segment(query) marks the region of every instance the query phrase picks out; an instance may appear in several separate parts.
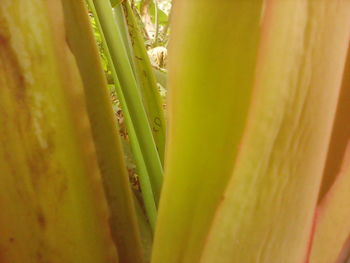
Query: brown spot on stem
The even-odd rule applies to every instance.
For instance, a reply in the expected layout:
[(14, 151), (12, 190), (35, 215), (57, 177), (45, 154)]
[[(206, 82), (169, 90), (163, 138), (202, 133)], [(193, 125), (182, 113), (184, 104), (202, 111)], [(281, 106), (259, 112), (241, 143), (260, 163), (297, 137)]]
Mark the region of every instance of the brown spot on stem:
[(47, 222), (45, 217), (42, 211), (38, 211), (37, 214), (37, 222), (39, 223), (40, 227), (45, 228), (47, 224)]

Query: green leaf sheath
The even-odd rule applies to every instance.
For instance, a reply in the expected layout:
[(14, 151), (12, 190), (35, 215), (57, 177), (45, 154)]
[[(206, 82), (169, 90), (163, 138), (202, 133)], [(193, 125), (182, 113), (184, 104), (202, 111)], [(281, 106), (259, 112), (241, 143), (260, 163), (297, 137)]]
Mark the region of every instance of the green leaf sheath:
[(254, 80), (255, 65), (259, 36), (261, 5), (262, 1), (239, 1), (179, 0), (174, 3), (173, 27), (169, 58), (168, 95), (169, 124), (164, 187), (159, 211), (152, 259), (152, 263), (194, 263), (198, 262), (216, 209), (222, 198), (222, 194), (231, 174), (245, 124)]
[(130, 36), (133, 47), (137, 67), (139, 74), (141, 92), (143, 96), (143, 100), (151, 127), (160, 158), (162, 163), (164, 162), (164, 157), (166, 133), (166, 126), (162, 102), (157, 84), (157, 80), (147, 52), (141, 32), (133, 12), (129, 3), (124, 1), (123, 5), (129, 29)]
[(104, 35), (100, 25), (99, 18), (96, 12), (93, 2), (90, 0), (88, 2), (95, 17), (96, 23), (100, 30), (101, 36), (103, 39), (102, 43), (109, 63), (111, 67), (112, 74), (115, 85), (116, 92), (120, 100), (121, 105), (126, 125), (128, 132), (129, 140), (131, 148), (136, 165), (137, 173), (139, 177), (141, 192), (143, 199), (148, 219), (153, 230), (155, 229), (156, 214), (157, 214), (154, 196), (148, 173), (138, 141), (134, 128), (130, 114), (121, 87), (115, 68), (112, 61)]
[(122, 37), (124, 45), (127, 51), (129, 61), (132, 67), (134, 74), (136, 80), (139, 86), (139, 78), (137, 70), (135, 64), (135, 58), (133, 49), (131, 41), (129, 34), (129, 30), (124, 12), (123, 7), (122, 9), (122, 4), (118, 4), (113, 8), (115, 20), (120, 31), (120, 33)]
[(75, 60), (67, 44), (61, 1), (57, 0), (40, 1), (2, 0), (0, 7), (0, 165), (0, 256), (0, 262), (23, 263), (36, 263), (41, 262), (64, 263), (118, 263), (117, 252), (111, 237), (108, 208), (104, 193), (89, 119), (84, 98), (84, 89)]
[(158, 217), (152, 262), (221, 263), (243, 262), (286, 263), (305, 262), (310, 245), (316, 202), (336, 109), (349, 39), (350, 2), (345, 0), (333, 1), (288, 1), (282, 0), (260, 1), (179, 1), (175, 2), (169, 71), (169, 136), (166, 160), (164, 187)]
[(143, 106), (142, 100), (127, 54), (120, 32), (113, 18), (111, 6), (108, 0), (95, 0), (94, 3), (110, 52), (121, 86), (128, 109), (131, 116), (135, 131), (151, 181), (152, 187), (156, 202), (158, 204), (163, 177), (163, 170), (148, 121), (146, 112)]
[(119, 249), (119, 257), (121, 262), (140, 263), (144, 262), (143, 260), (141, 240), (136, 218), (134, 206), (125, 163), (116, 121), (109, 96), (107, 85), (104, 73), (95, 40), (93, 34), (84, 0), (62, 0), (65, 16), (67, 39), (68, 43), (75, 57), (84, 85), (85, 97), (100, 169), (102, 176), (111, 214), (110, 223), (111, 224), (113, 237)]
[[(262, 25), (262, 34), (257, 65), (254, 95), (249, 121), (233, 173), (207, 239), (201, 262), (206, 263), (255, 262), (266, 263), (283, 263), (310, 262), (307, 258), (312, 241), (317, 200), (340, 90), (349, 40), (350, 16), (350, 1), (304, 0), (287, 1), (283, 0), (268, 1), (265, 7)], [(314, 261), (318, 263), (335, 261)]]

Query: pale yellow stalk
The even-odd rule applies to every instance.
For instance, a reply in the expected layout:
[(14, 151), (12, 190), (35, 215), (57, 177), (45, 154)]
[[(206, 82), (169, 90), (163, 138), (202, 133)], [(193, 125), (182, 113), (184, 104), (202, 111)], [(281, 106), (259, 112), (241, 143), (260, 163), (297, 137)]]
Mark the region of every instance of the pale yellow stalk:
[(82, 83), (73, 57), (66, 43), (62, 13), (61, 1), (56, 0), (40, 1), (2, 0), (0, 7), (0, 143), (0, 231), (0, 261), (15, 263), (36, 263), (40, 262), (61, 263), (113, 263), (118, 262), (117, 253), (111, 237), (108, 221), (108, 213), (83, 93)]
[[(315, 232), (313, 235), (310, 257), (310, 263), (344, 263), (346, 257), (350, 255), (350, 222), (350, 190), (350, 133), (349, 129), (350, 101), (350, 49), (348, 49), (348, 56), (343, 77), (343, 81), (340, 99), (338, 105), (336, 120), (334, 124), (330, 149), (328, 156), (326, 171), (324, 175), (322, 189), (320, 196), (320, 204), (318, 205), (315, 223)], [(333, 172), (329, 169), (333, 167)]]
[(310, 244), (316, 204), (339, 94), (349, 40), (350, 18), (350, 1), (346, 0), (331, 1), (325, 0), (298, 0), (292, 1), (272, 0), (267, 2), (263, 19), (263, 31), (256, 75), (254, 100), (243, 142), (233, 171), (233, 175), (223, 197), (208, 238), (201, 262), (206, 263), (256, 262), (263, 263), (305, 263)]
[(140, 233), (137, 224), (134, 204), (127, 170), (126, 169), (124, 153), (122, 151), (119, 132), (115, 114), (113, 110), (105, 77), (97, 48), (88, 16), (86, 4), (84, 0), (62, 0), (64, 10), (67, 41), (72, 52), (75, 57), (84, 85), (84, 92), (95, 145), (97, 154), (98, 161), (111, 214), (110, 223), (112, 232), (112, 236), (119, 249), (119, 258), (122, 263), (140, 263), (144, 262)]
[(165, 180), (158, 217), (152, 263), (194, 263), (198, 262), (215, 211), (222, 197), (222, 193), (231, 174), (235, 157), (238, 151), (248, 109), (253, 82), (260, 24), (261, 5), (263, 1), (257, 0), (243, 1), (175, 0), (169, 70), (169, 130), (167, 145)]

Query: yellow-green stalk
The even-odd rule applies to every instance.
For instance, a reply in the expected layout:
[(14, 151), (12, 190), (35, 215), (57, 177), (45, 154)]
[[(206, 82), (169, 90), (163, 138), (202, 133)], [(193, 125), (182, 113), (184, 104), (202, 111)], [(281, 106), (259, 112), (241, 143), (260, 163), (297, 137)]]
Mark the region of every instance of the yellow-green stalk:
[[(348, 118), (350, 113), (349, 95), (350, 93), (350, 49), (349, 47), (347, 61), (345, 68), (341, 92), (337, 110), (336, 119), (333, 126), (332, 137), (327, 158), (327, 164), (323, 178), (322, 187), (319, 197), (320, 201), (317, 207), (315, 224), (309, 260), (310, 263), (326, 263), (330, 262), (343, 263), (350, 254), (350, 225), (349, 221), (350, 215), (350, 149), (349, 142), (350, 134)], [(331, 172), (331, 167), (333, 167), (333, 172)]]
[(169, 112), (168, 118), (169, 124), (164, 187), (159, 211), (152, 259), (152, 263), (194, 263), (198, 262), (215, 212), (222, 198), (222, 194), (231, 174), (235, 157), (237, 153), (245, 124), (254, 80), (255, 63), (258, 44), (262, 0), (244, 1), (179, 0), (174, 3), (172, 38), (170, 45), (168, 86), (169, 92), (168, 108)]
[(128, 132), (129, 140), (134, 159), (136, 164), (136, 168), (140, 183), (141, 191), (146, 212), (148, 219), (153, 230), (155, 229), (156, 215), (157, 213), (156, 208), (155, 201), (150, 181), (149, 176), (139, 144), (128, 108), (127, 104), (124, 97), (123, 91), (121, 88), (119, 80), (112, 60), (110, 54), (102, 29), (100, 25), (99, 18), (97, 14), (92, 0), (87, 0), (93, 13), (98, 28), (99, 28), (102, 40), (103, 48), (109, 63), (117, 95), (120, 101), (121, 106), (126, 125)]
[(125, 1), (122, 5), (123, 5), (133, 49), (140, 83), (140, 88), (143, 96), (143, 100), (148, 116), (149, 123), (151, 124), (152, 131), (161, 161), (164, 162), (165, 141), (166, 133), (166, 126), (162, 102), (157, 84), (157, 80), (147, 52), (141, 32), (132, 9), (129, 2)]
[(277, 0), (270, 0), (265, 7), (262, 19), (262, 34), (257, 65), (253, 101), (248, 123), (232, 175), (206, 241), (206, 246), (201, 259), (202, 263), (258, 262), (262, 263), (281, 262), (287, 263), (307, 262), (315, 218), (315, 210), (339, 95), (348, 46), (350, 22), (350, 2), (346, 0), (335, 1), (319, 0), (297, 0), (293, 1)]
[(2, 212), (0, 216), (0, 261), (15, 263), (60, 262), (71, 263), (81, 262), (88, 263), (118, 263), (118, 257), (111, 236), (108, 210), (103, 188), (84, 97), (83, 87), (75, 61), (66, 41), (61, 1), (57, 0), (40, 1), (2, 0), (0, 7), (0, 124), (0, 208)]
[(149, 174), (156, 203), (158, 204), (163, 178), (163, 168), (155, 144), (150, 126), (148, 122), (147, 116), (133, 71), (130, 62), (128, 58), (127, 51), (123, 43), (123, 39), (119, 29), (113, 17), (112, 9), (109, 0), (93, 0), (102, 27), (115, 69), (118, 75), (121, 86), (135, 130), (144, 160)]
[(129, 182), (128, 173), (126, 169), (124, 154), (122, 150), (115, 115), (113, 111), (105, 77), (89, 19), (86, 5), (84, 0), (62, 0), (64, 10), (67, 41), (76, 59), (84, 85), (85, 97), (93, 134), (94, 141), (96, 148), (99, 165), (103, 180), (111, 215), (110, 221), (113, 238), (119, 249), (119, 257), (121, 262), (140, 263), (144, 262), (141, 240), (139, 231), (137, 224), (133, 200)]

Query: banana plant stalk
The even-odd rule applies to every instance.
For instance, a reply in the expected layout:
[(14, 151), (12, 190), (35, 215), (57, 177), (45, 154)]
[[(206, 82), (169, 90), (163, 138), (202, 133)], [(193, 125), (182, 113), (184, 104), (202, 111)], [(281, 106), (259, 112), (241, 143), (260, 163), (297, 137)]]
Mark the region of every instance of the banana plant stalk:
[(179, 0), (174, 3), (172, 37), (170, 44), (168, 87), (168, 119), (169, 123), (164, 186), (158, 214), (157, 225), (152, 258), (152, 263), (195, 263), (199, 261), (214, 214), (222, 198), (222, 194), (230, 177), (246, 121), (254, 79), (256, 57), (258, 46), (262, 0), (242, 1)]
[(109, 0), (94, 0), (94, 4), (102, 27), (113, 62), (115, 68), (117, 72), (126, 103), (127, 103), (129, 112), (131, 116), (135, 131), (144, 159), (151, 182), (156, 204), (158, 204), (163, 178), (163, 168), (156, 147), (141, 96), (130, 62), (128, 58), (127, 51), (124, 45), (121, 33), (113, 17), (112, 8)]
[(105, 77), (88, 15), (88, 11), (84, 0), (78, 0), (74, 1), (66, 0), (62, 0), (64, 10), (67, 41), (75, 57), (84, 85), (85, 97), (93, 134), (100, 169), (102, 176), (111, 214), (110, 222), (114, 240), (120, 249), (119, 253), (119, 257), (122, 262), (139, 263), (143, 262), (143, 254), (140, 233), (137, 224), (134, 205), (123, 153), (117, 127), (116, 119), (113, 111)]
[(148, 219), (153, 230), (155, 229), (156, 214), (157, 214), (156, 208), (155, 201), (150, 180), (148, 173), (140, 147), (138, 141), (134, 128), (127, 104), (124, 97), (123, 91), (121, 88), (117, 74), (104, 36), (94, 4), (92, 0), (88, 0), (88, 3), (94, 15), (95, 20), (103, 41), (102, 42), (104, 50), (106, 54), (111, 71), (117, 95), (120, 100), (121, 105), (125, 120), (126, 125), (128, 132), (130, 145), (136, 165), (137, 173), (139, 177), (141, 192), (143, 199)]
[[(350, 212), (350, 197), (349, 193), (350, 181), (350, 149), (349, 142), (350, 134), (348, 118), (350, 111), (350, 51), (349, 45), (347, 60), (343, 77), (342, 86), (338, 103), (336, 118), (334, 124), (327, 158), (326, 167), (324, 171), (321, 190), (319, 196), (319, 200), (316, 211), (315, 225), (309, 257), (310, 263), (326, 263), (331, 262), (342, 263), (346, 262), (346, 258), (350, 256), (350, 226), (349, 222)], [(331, 167), (334, 169), (331, 174)]]
[(164, 161), (165, 142), (166, 132), (166, 126), (162, 102), (157, 84), (157, 80), (147, 52), (141, 32), (132, 9), (128, 1), (122, 3), (124, 10), (130, 36), (140, 80), (140, 87), (143, 95), (143, 99), (153, 133), (162, 164)]
[[(178, 0), (175, 4), (170, 52), (169, 79), (169, 132), (164, 185), (159, 211), (152, 259), (152, 263), (227, 263), (238, 262), (281, 263), (310, 262), (310, 252), (316, 221), (316, 210), (319, 191), (336, 111), (349, 41), (350, 23), (350, 2), (346, 0), (333, 1), (295, 0), (242, 1)], [(320, 233), (315, 237), (318, 243), (314, 258), (319, 259), (323, 258), (327, 241), (324, 230), (342, 233), (333, 225), (331, 216), (319, 222)], [(343, 227), (344, 233), (336, 244), (345, 243), (349, 227), (345, 220), (337, 220), (346, 223)], [(342, 199), (337, 194), (330, 202), (346, 207), (346, 194), (343, 203), (336, 202)], [(344, 216), (349, 212), (339, 213), (334, 204), (325, 209)]]
[[(113, 12), (117, 25), (120, 30), (124, 45), (127, 51), (128, 57), (129, 60), (133, 70), (135, 78), (139, 86), (139, 77), (136, 68), (135, 63), (135, 58), (129, 34), (129, 31), (127, 23), (123, 9), (121, 3), (119, 4), (112, 5), (113, 9), (114, 12)], [(93, 0), (87, 0), (90, 2)]]
[(61, 1), (57, 0), (40, 1), (2, 0), (0, 7), (0, 135), (0, 207), (2, 212), (0, 216), (0, 261), (15, 263), (59, 262), (72, 263), (80, 262), (91, 263), (118, 262), (118, 254), (111, 236), (108, 208), (103, 188), (92, 132), (84, 98), (83, 86), (76, 63), (66, 40)]
[[(286, 1), (285, 0), (267, 1), (262, 19), (262, 34), (257, 65), (252, 109), (236, 163), (222, 202), (216, 213), (202, 256), (203, 262), (225, 263), (234, 261), (241, 262), (309, 262), (309, 255), (316, 218), (317, 201), (338, 101), (348, 46), (350, 22), (350, 2), (346, 1), (308, 0)], [(219, 259), (217, 255), (226, 255)], [(292, 247), (294, 253), (289, 253)]]

